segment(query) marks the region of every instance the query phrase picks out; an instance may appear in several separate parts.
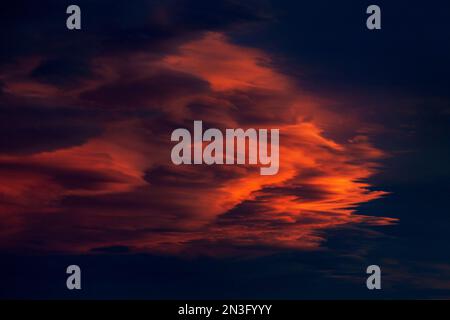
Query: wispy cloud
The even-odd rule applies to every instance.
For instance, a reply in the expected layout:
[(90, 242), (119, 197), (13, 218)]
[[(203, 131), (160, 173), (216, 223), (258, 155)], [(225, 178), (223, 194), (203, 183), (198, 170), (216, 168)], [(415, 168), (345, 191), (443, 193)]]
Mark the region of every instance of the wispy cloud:
[[(177, 43), (164, 53), (155, 54), (148, 49), (96, 54), (89, 60), (90, 70), (77, 77), (76, 85), (68, 86), (35, 76), (48, 59), (43, 55), (24, 58), (2, 77), (4, 110), (7, 114), (26, 105), (55, 114), (55, 118), (39, 132), (44, 138), (27, 135), (28, 143), (17, 137), (29, 128), (40, 127), (41, 118), (37, 115), (24, 129), (20, 116), (10, 123), (11, 139), (24, 144), (19, 152), (4, 147), (0, 159), (0, 170), (3, 182), (0, 190), (1, 226), (0, 246), (5, 250), (31, 251), (87, 252), (97, 248), (113, 246), (127, 247), (135, 251), (164, 252), (179, 254), (235, 254), (239, 252), (264, 252), (283, 249), (311, 250), (319, 248), (324, 239), (324, 230), (354, 223), (385, 225), (394, 223), (395, 219), (353, 214), (358, 204), (382, 197), (386, 192), (370, 190), (367, 179), (376, 172), (376, 163), (384, 156), (383, 152), (370, 144), (368, 137), (357, 133), (364, 129), (355, 127), (355, 137), (345, 142), (337, 142), (324, 131), (324, 126), (338, 131), (343, 119), (350, 116), (327, 110), (322, 99), (302, 91), (295, 82), (272, 66), (271, 57), (260, 50), (233, 44), (223, 33), (207, 32), (200, 36)], [(170, 133), (174, 128), (191, 126), (199, 118), (206, 126), (220, 128), (257, 127), (280, 128), (280, 172), (274, 176), (260, 176), (258, 171), (249, 166), (173, 166), (170, 161)], [(79, 138), (58, 139), (56, 129), (71, 123), (73, 118), (54, 113), (62, 107), (78, 109), (83, 119), (89, 111), (96, 115), (88, 120), (97, 130), (80, 129)], [(49, 139), (57, 142), (48, 146)]]

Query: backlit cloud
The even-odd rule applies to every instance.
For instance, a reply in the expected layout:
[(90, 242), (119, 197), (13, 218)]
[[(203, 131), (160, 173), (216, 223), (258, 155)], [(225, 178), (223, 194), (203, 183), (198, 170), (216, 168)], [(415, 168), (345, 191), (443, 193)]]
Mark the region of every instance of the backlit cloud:
[[(237, 252), (261, 252), (285, 249), (311, 250), (321, 247), (325, 230), (349, 224), (390, 225), (394, 219), (353, 214), (357, 205), (386, 195), (381, 191), (370, 191), (368, 180), (376, 171), (376, 164), (385, 154), (370, 144), (369, 137), (361, 135), (365, 124), (354, 128), (354, 137), (346, 142), (334, 140), (323, 128), (338, 132), (343, 119), (352, 117), (325, 109), (322, 100), (303, 91), (288, 77), (273, 67), (271, 57), (262, 51), (233, 44), (223, 33), (207, 32), (202, 36), (176, 43), (165, 54), (141, 50), (95, 55), (89, 63), (90, 70), (77, 74), (76, 84), (70, 86), (58, 84), (54, 77), (44, 78), (49, 63), (43, 55), (25, 59), (3, 77), (3, 104), (17, 110), (30, 103), (35, 110), (45, 110), (56, 118), (44, 123), (35, 115), (36, 123), (27, 122), (25, 129), (19, 116), (10, 117), (9, 139), (23, 144), (18, 153), (2, 147), (0, 167), (2, 182), (0, 189), (0, 247), (5, 250), (34, 251), (85, 252), (112, 246), (127, 247), (134, 251), (191, 254), (233, 254)], [(280, 128), (280, 170), (276, 176), (260, 176), (258, 168), (247, 166), (174, 166), (170, 160), (172, 130), (181, 127), (191, 129), (194, 120), (202, 120), (206, 128)], [(42, 138), (27, 135), (28, 140), (37, 144), (53, 140), (52, 144), (39, 147), (32, 143), (23, 143), (24, 133), (30, 127), (41, 128)], [(87, 126), (57, 112), (62, 106), (80, 111), (78, 119), (86, 119)], [(57, 138), (66, 124), (74, 131), (64, 139)], [(356, 117), (351, 123), (359, 124)]]

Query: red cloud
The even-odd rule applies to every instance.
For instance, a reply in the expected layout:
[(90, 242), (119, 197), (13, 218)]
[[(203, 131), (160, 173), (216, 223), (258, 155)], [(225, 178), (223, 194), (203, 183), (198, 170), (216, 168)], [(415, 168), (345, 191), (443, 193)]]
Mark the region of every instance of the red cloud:
[[(98, 108), (110, 115), (103, 125), (103, 133), (78, 146), (28, 155), (0, 155), (0, 169), (3, 181), (0, 191), (1, 228), (0, 246), (6, 250), (85, 252), (94, 248), (118, 245), (130, 247), (137, 251), (222, 254), (245, 250), (309, 249), (318, 248), (324, 239), (323, 230), (353, 223), (388, 225), (396, 221), (390, 218), (355, 215), (354, 211), (358, 204), (377, 199), (386, 193), (379, 191), (370, 191), (367, 179), (375, 173), (376, 162), (385, 155), (370, 144), (366, 136), (358, 136), (344, 143), (335, 141), (324, 133), (324, 126), (337, 131), (345, 116), (324, 109), (320, 98), (303, 93), (290, 78), (272, 67), (270, 57), (260, 50), (234, 45), (222, 34), (208, 32), (203, 38), (186, 43), (164, 56), (141, 53), (124, 53), (119, 56), (102, 56), (95, 59), (95, 77), (82, 82), (75, 88), (40, 87), (24, 75), (15, 73), (12, 81), (5, 77), (5, 92), (19, 100), (28, 98), (31, 92), (50, 104), (84, 105), (88, 108)], [(174, 128), (191, 126), (194, 120), (202, 120), (206, 125), (219, 128), (280, 128), (280, 172), (274, 176), (261, 176), (255, 168), (244, 166), (173, 166), (170, 160), (170, 134)]]

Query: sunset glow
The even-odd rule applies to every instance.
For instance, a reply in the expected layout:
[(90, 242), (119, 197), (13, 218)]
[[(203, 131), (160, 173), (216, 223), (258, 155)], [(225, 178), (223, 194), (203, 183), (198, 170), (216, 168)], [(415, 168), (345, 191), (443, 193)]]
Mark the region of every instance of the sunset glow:
[[(169, 54), (161, 56), (139, 52), (124, 53), (119, 56), (98, 56), (95, 60), (94, 76), (79, 82), (77, 86), (62, 89), (56, 85), (41, 86), (26, 77), (27, 63), (17, 68), (13, 74), (3, 76), (7, 98), (18, 103), (37, 97), (52, 108), (63, 105), (96, 111), (101, 119), (99, 133), (72, 145), (9, 154), (5, 152), (0, 156), (1, 186), (1, 223), (0, 245), (3, 250), (74, 252), (88, 252), (97, 247), (126, 246), (137, 252), (158, 252), (178, 254), (233, 254), (233, 248), (244, 247), (253, 252), (259, 247), (309, 250), (319, 248), (325, 238), (324, 230), (350, 224), (390, 225), (395, 219), (353, 214), (358, 204), (374, 200), (386, 194), (382, 191), (370, 191), (368, 180), (376, 171), (376, 162), (386, 155), (370, 144), (368, 137), (355, 134), (355, 138), (345, 142), (337, 142), (323, 133), (323, 123), (333, 119), (337, 126), (344, 115), (331, 113), (320, 104), (321, 99), (305, 93), (288, 77), (273, 67), (271, 58), (262, 51), (232, 44), (224, 34), (207, 32), (202, 37), (181, 44)], [(170, 133), (173, 128), (190, 125), (198, 117), (209, 127), (226, 128), (280, 128), (280, 172), (273, 176), (261, 176), (256, 168), (243, 165), (206, 166), (176, 166), (170, 163)]]

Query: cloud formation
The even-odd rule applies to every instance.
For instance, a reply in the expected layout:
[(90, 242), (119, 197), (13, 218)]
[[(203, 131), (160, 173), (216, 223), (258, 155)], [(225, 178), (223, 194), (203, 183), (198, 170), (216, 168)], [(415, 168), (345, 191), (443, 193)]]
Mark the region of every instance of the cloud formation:
[[(0, 147), (0, 170), (3, 182), (0, 188), (0, 249), (8, 251), (41, 252), (98, 252), (105, 248), (123, 248), (137, 252), (158, 252), (180, 254), (236, 254), (240, 252), (269, 252), (284, 249), (312, 250), (320, 247), (326, 230), (349, 224), (390, 225), (394, 219), (353, 214), (358, 204), (382, 197), (384, 192), (371, 190), (367, 179), (376, 172), (376, 164), (385, 154), (371, 145), (367, 136), (359, 134), (364, 128), (355, 126), (353, 139), (338, 143), (324, 131), (325, 126), (335, 133), (349, 128), (341, 128), (341, 123), (358, 123), (358, 119), (327, 110), (322, 99), (302, 91), (295, 82), (274, 67), (270, 56), (260, 50), (233, 44), (223, 32), (198, 30), (218, 28), (230, 23), (225, 17), (219, 26), (196, 26), (193, 21), (182, 20), (193, 28), (190, 35), (174, 31), (173, 19), (193, 15), (169, 12), (162, 8), (153, 11), (146, 34), (156, 25), (175, 33), (154, 35), (148, 40), (124, 39), (131, 41), (121, 48), (107, 40), (103, 47), (114, 49), (86, 53), (86, 58), (79, 61), (50, 57), (44, 50), (21, 56), (3, 67), (1, 105), (0, 112), (5, 114)], [(170, 133), (178, 127), (191, 128), (193, 120), (202, 120), (205, 127), (223, 128), (280, 128), (280, 172), (274, 176), (260, 176), (259, 169), (249, 166), (174, 166), (170, 160)], [(262, 15), (252, 16), (240, 10), (242, 20), (257, 19)]]

